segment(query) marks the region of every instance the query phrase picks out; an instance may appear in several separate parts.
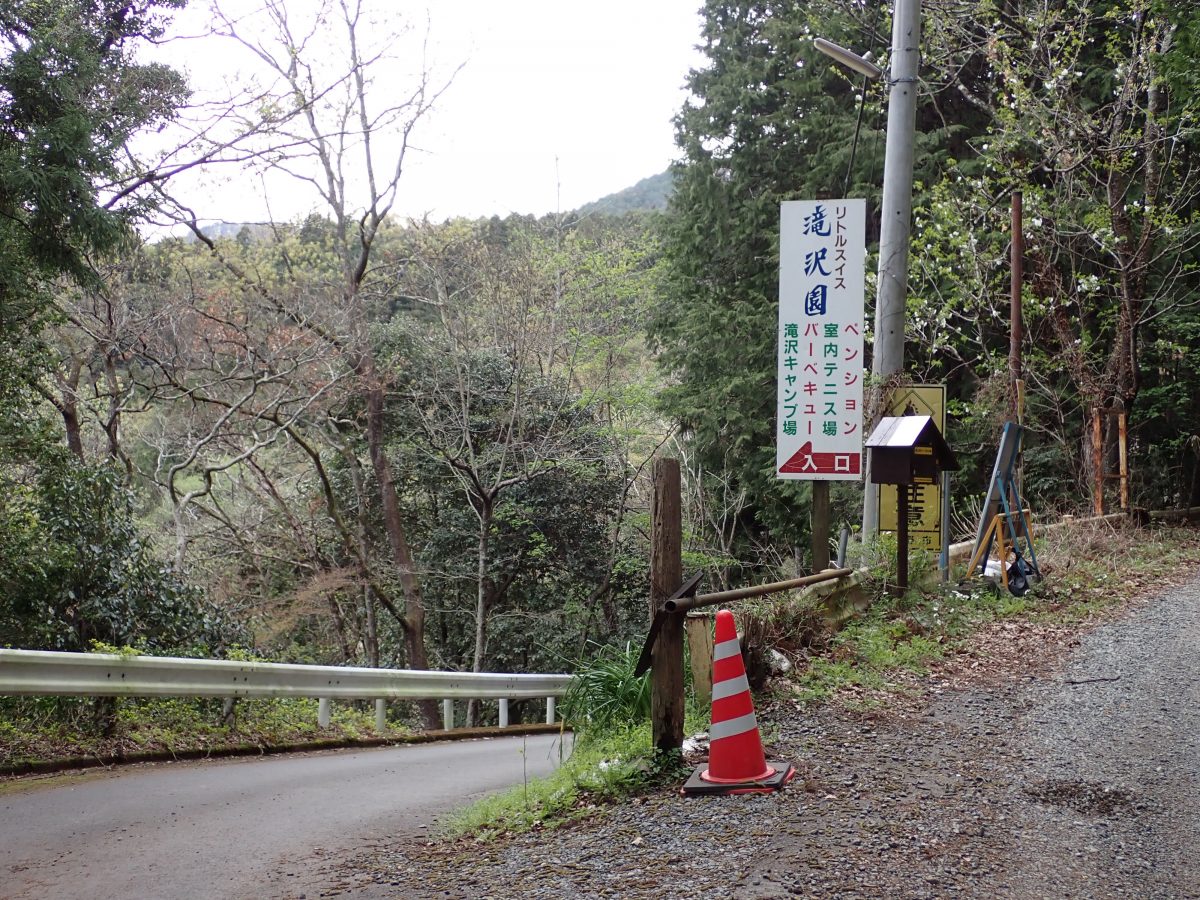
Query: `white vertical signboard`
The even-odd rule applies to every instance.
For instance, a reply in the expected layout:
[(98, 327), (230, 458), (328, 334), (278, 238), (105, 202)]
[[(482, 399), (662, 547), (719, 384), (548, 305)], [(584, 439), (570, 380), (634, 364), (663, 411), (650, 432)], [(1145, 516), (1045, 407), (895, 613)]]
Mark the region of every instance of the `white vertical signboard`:
[(777, 421), (777, 477), (782, 479), (861, 480), (863, 471), (864, 295), (865, 239), (865, 200), (859, 199), (811, 201), (788, 201), (781, 203)]

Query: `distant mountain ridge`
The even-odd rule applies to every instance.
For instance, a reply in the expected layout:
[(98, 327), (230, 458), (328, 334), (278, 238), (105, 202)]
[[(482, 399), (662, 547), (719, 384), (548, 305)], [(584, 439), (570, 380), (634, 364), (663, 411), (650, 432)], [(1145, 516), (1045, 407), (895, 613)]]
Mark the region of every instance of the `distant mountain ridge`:
[(633, 185), (617, 192), (607, 195), (580, 207), (576, 212), (581, 215), (611, 215), (615, 216), (634, 211), (662, 210), (666, 208), (674, 189), (673, 175), (668, 170), (640, 180)]
[[(574, 211), (577, 217), (598, 216), (619, 216), (632, 212), (658, 211), (666, 209), (675, 186), (671, 171), (667, 170), (642, 179), (629, 187), (587, 203)], [(227, 239), (257, 241), (269, 238), (272, 232), (271, 226), (263, 223), (213, 222), (200, 228), (204, 235), (212, 240)], [(179, 237), (185, 242), (193, 242), (197, 238), (190, 232), (185, 232)], [(319, 222), (322, 217), (315, 215)]]

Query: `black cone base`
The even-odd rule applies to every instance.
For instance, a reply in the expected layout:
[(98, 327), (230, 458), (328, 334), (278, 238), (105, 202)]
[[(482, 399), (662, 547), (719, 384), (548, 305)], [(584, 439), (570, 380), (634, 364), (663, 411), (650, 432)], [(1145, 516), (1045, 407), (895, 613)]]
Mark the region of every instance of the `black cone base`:
[(682, 788), (681, 796), (722, 795), (746, 793), (767, 793), (779, 790), (795, 775), (795, 767), (788, 762), (776, 760), (768, 760), (767, 765), (775, 770), (775, 774), (766, 779), (729, 784), (719, 784), (706, 781), (701, 778), (701, 773), (709, 768), (707, 764), (697, 766)]

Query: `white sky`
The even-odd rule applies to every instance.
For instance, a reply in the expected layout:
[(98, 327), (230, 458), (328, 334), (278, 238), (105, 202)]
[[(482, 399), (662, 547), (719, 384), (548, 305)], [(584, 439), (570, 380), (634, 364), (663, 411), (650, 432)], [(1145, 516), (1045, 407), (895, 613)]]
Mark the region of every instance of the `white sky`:
[[(398, 0), (376, 0), (377, 11), (389, 18), (398, 7), (422, 38), (428, 19), (429, 55), (435, 72), (449, 73), (461, 62), (463, 67), (430, 116), (415, 131), (395, 213), (404, 216), (435, 218), (548, 212), (573, 208), (661, 171), (676, 156), (671, 118), (683, 106), (687, 71), (703, 62), (698, 52), (700, 0), (439, 0), (430, 6)], [(175, 188), (204, 220), (264, 221), (268, 216), (262, 179), (248, 171), (228, 171), (180, 181)], [(254, 66), (248, 53), (217, 37), (200, 37), (166, 44), (160, 58), (186, 72), (201, 97), (224, 79), (245, 84)], [(299, 183), (283, 179), (266, 182), (272, 217), (287, 220), (320, 208), (319, 197)], [(193, 8), (178, 18), (176, 29), (188, 35), (204, 30), (204, 0), (193, 0)], [(254, 0), (231, 0), (223, 5), (230, 14), (254, 12)], [(389, 77), (402, 86), (406, 75), (394, 69), (373, 90), (386, 90)], [(300, 11), (311, 0), (288, 0), (288, 9)]]

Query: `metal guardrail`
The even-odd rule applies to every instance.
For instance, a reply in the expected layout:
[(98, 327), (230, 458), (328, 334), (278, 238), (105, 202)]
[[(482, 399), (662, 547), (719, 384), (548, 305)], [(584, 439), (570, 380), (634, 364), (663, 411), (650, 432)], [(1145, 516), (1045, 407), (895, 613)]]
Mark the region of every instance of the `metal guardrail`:
[(499, 699), (501, 726), (507, 725), (507, 700), (547, 698), (547, 722), (554, 722), (554, 700), (565, 693), (572, 677), (564, 674), (513, 674), (446, 672), (298, 665), (262, 662), (0, 649), (0, 695), (115, 696), (143, 697), (184, 696), (232, 698), (306, 697), (319, 699), (319, 722), (328, 725), (330, 699), (375, 699), (377, 724), (381, 724), (383, 708), (388, 699), (442, 699), (445, 727), (451, 728), (454, 699)]

